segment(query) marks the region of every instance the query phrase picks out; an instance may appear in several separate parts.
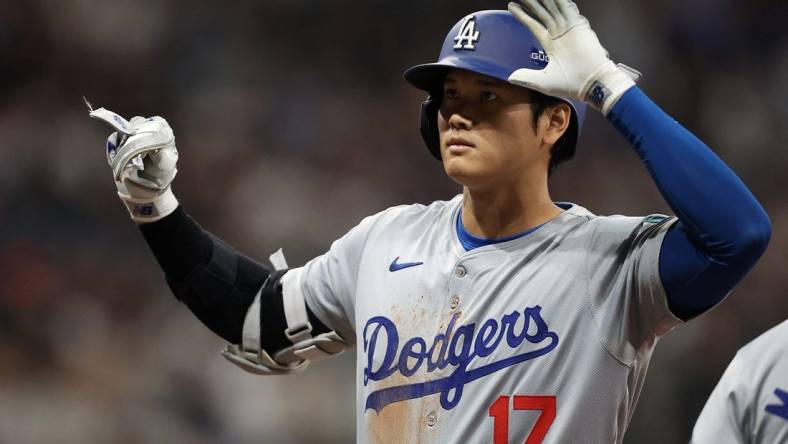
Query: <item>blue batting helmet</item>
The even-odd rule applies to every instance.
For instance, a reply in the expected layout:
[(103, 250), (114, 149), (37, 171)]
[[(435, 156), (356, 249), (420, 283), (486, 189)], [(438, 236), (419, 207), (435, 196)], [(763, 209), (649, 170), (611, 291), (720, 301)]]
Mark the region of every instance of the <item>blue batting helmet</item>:
[[(463, 18), (451, 29), (445, 39), (437, 62), (414, 66), (405, 71), (404, 76), (407, 81), (417, 88), (426, 91), (429, 95), (422, 105), (420, 130), (429, 150), (434, 157), (441, 160), (437, 123), (437, 114), (440, 108), (443, 94), (443, 81), (448, 70), (454, 68), (466, 70), (485, 75), (508, 82), (509, 76), (515, 71), (522, 68), (538, 70), (544, 69), (548, 62), (548, 58), (542, 46), (532, 32), (507, 11), (499, 10), (488, 10), (473, 13)], [(572, 107), (572, 114), (569, 127), (565, 133), (567, 150), (566, 160), (574, 155), (578, 135), (584, 118), (586, 106), (582, 101), (558, 97)]]

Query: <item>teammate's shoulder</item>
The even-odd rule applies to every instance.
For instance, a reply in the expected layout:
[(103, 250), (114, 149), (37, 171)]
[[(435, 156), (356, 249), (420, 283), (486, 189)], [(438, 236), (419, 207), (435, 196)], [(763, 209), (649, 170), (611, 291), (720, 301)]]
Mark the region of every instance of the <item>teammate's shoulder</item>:
[(764, 356), (770, 356), (777, 352), (781, 352), (788, 356), (788, 320), (786, 320), (771, 328), (741, 348), (738, 353), (744, 360), (754, 360)]

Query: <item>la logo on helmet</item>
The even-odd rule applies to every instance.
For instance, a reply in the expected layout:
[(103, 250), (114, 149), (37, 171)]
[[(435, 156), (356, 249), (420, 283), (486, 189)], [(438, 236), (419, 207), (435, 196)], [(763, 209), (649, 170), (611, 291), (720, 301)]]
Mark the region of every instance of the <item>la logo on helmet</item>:
[(476, 29), (475, 17), (472, 14), (462, 20), (458, 33), (454, 39), (453, 39), (456, 43), (453, 48), (456, 49), (462, 49), (475, 50), (474, 43), (479, 40), (480, 33)]

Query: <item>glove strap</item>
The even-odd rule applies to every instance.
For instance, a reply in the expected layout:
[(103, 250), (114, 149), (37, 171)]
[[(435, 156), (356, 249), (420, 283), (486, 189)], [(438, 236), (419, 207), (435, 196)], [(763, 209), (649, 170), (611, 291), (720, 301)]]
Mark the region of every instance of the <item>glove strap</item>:
[(134, 198), (119, 191), (118, 195), (126, 206), (133, 221), (138, 224), (148, 223), (157, 221), (172, 213), (178, 207), (178, 202), (173, 193), (171, 187), (167, 187), (164, 192), (154, 197), (146, 199)]
[(641, 73), (628, 66), (621, 64), (616, 65), (612, 61), (608, 61), (598, 70), (591, 76), (581, 90), (585, 92), (582, 95), (584, 101), (596, 108), (606, 116), (623, 94), (633, 86), (637, 80), (641, 77)]

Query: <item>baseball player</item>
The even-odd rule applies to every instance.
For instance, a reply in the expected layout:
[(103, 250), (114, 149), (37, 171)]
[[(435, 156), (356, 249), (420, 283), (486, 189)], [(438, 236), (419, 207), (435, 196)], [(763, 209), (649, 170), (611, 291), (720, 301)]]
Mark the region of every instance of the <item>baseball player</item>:
[[(699, 315), (720, 302), (761, 256), (770, 238), (770, 221), (761, 206), (738, 178), (708, 147), (666, 114), (635, 84), (638, 72), (612, 62), (587, 21), (570, 0), (527, 0), (509, 4), (509, 11), (481, 11), (463, 17), (446, 35), (438, 61), (406, 70), (406, 80), (429, 95), (422, 107), (422, 134), (431, 154), (442, 162), (447, 175), (462, 186), (462, 193), (446, 201), (395, 207), (367, 217), (331, 246), (330, 250), (301, 267), (289, 268), (280, 252), (271, 256), (272, 269), (244, 256), (194, 223), (174, 197), (171, 187), (177, 157), (172, 130), (161, 117), (126, 120), (103, 109), (91, 114), (117, 128), (106, 145), (120, 195), (163, 269), (174, 293), (203, 323), (230, 343), (223, 355), (242, 368), (260, 374), (286, 374), (355, 346), (358, 442), (478, 443), (621, 442), (637, 401), (656, 341), (677, 324)], [(677, 217), (654, 215), (645, 217), (599, 216), (574, 203), (553, 203), (546, 180), (557, 165), (573, 156), (587, 104), (603, 114), (630, 143)]]
[(697, 444), (751, 444), (784, 443), (788, 442), (788, 321), (784, 321), (740, 349), (726, 370), (712, 393), (698, 419), (693, 432), (692, 443)]

